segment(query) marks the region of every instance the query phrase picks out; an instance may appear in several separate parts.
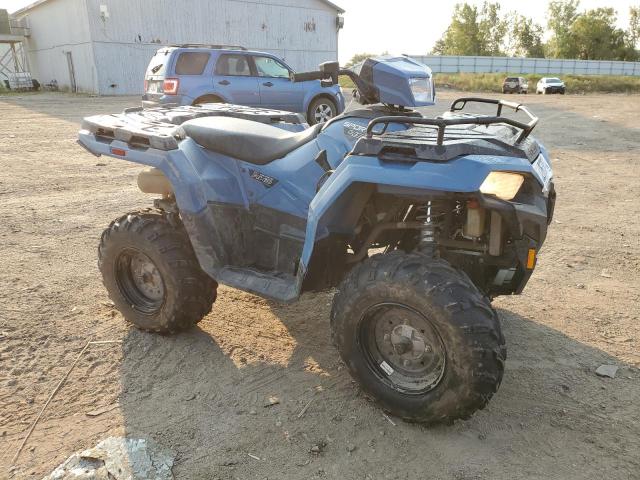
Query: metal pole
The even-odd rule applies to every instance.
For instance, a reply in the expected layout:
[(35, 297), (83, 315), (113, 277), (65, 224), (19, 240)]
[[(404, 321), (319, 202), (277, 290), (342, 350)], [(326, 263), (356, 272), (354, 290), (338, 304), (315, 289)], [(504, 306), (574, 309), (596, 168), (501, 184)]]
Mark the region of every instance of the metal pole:
[(18, 73), (19, 69), (19, 66), (16, 51), (15, 47), (15, 43), (11, 42), (10, 47), (12, 52), (15, 68), (15, 73)]

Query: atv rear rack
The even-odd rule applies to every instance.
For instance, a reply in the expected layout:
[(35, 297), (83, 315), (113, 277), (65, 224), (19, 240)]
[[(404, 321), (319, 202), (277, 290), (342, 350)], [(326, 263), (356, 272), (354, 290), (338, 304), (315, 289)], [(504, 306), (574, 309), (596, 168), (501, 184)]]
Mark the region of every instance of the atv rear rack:
[(122, 114), (102, 115), (87, 117), (83, 120), (82, 129), (87, 131), (104, 140), (110, 141), (119, 140), (140, 148), (153, 148), (166, 151), (176, 149), (180, 140), (184, 138), (184, 133), (179, 129), (180, 125), (189, 120), (204, 117), (229, 117), (245, 119), (267, 124), (275, 125), (290, 124), (296, 127), (295, 132), (303, 128), (304, 119), (300, 114), (290, 112), (228, 104), (215, 103), (198, 106), (162, 107), (147, 109), (140, 107), (126, 109)]
[[(451, 105), (450, 112), (458, 112), (463, 110), (468, 103), (480, 103), (497, 105), (497, 111), (496, 116), (468, 115), (463, 117), (445, 118), (429, 118), (393, 116), (386, 116), (373, 119), (367, 126), (367, 138), (371, 139), (375, 135), (384, 135), (390, 123), (397, 123), (409, 125), (425, 125), (437, 127), (438, 131), (436, 145), (443, 146), (446, 127), (460, 125), (483, 125), (506, 124), (522, 130), (515, 143), (518, 144), (525, 140), (538, 123), (538, 117), (534, 116), (523, 104), (503, 100), (468, 97), (456, 99)], [(531, 119), (526, 123), (502, 116), (503, 107), (511, 108), (516, 112), (523, 112)], [(382, 131), (374, 133), (373, 128), (380, 123), (384, 125)]]

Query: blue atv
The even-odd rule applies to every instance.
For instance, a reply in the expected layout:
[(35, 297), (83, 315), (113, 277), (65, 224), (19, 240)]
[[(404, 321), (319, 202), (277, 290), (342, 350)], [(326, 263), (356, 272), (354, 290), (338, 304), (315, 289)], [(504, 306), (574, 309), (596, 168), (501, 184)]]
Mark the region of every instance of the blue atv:
[[(407, 420), (434, 423), (466, 418), (486, 405), (501, 383), (507, 350), (498, 317), (490, 302), (494, 296), (520, 293), (531, 276), (553, 212), (555, 195), (548, 153), (530, 134), (538, 120), (523, 105), (491, 99), (461, 98), (442, 117), (426, 118), (411, 108), (435, 104), (435, 87), (430, 69), (406, 57), (370, 59), (351, 70), (341, 69), (336, 62), (323, 63), (318, 71), (296, 74), (293, 81), (321, 80), (325, 85), (337, 85), (339, 75), (349, 75), (356, 87), (355, 95), (362, 107), (310, 128), (299, 114), (221, 104), (145, 110), (131, 109), (122, 114), (86, 118), (78, 142), (95, 155), (106, 155), (150, 166), (137, 177), (141, 191), (157, 195), (153, 208), (129, 213), (113, 221), (103, 234), (99, 246), (99, 266), (109, 296), (127, 320), (145, 331), (168, 333), (191, 328), (212, 310), (218, 282), (283, 303), (295, 301), (302, 293), (336, 288), (330, 319), (333, 341), (352, 376), (384, 409)], [(477, 103), (496, 110), (492, 115), (471, 114), (466, 107)]]

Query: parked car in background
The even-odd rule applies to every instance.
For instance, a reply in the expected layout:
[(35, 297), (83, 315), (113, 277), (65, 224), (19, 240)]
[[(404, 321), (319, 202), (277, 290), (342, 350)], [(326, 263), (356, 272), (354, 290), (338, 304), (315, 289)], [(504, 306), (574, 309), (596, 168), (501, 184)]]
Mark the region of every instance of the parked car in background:
[(528, 92), (528, 82), (526, 78), (522, 77), (507, 77), (504, 81), (502, 87), (502, 94), (510, 93), (527, 94)]
[(323, 123), (342, 112), (346, 105), (339, 85), (325, 86), (318, 80), (295, 83), (289, 79), (294, 70), (282, 60), (269, 53), (250, 51), (237, 46), (198, 45), (189, 44), (168, 46), (159, 49), (149, 63), (145, 77), (142, 104), (145, 108), (167, 104), (194, 105), (220, 102), (290, 111), (305, 114), (309, 124)]
[(556, 93), (565, 94), (566, 87), (564, 82), (558, 78), (554, 77), (543, 77), (537, 84), (536, 90), (537, 94), (551, 94)]

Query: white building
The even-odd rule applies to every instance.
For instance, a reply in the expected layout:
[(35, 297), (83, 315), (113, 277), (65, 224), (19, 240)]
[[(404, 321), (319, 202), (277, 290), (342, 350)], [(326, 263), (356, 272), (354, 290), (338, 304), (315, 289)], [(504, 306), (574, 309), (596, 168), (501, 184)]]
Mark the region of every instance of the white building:
[(315, 69), (319, 63), (338, 59), (338, 33), (342, 23), (341, 8), (327, 0), (41, 0), (14, 13), (12, 17), (30, 28), (26, 43), (32, 77), (45, 84), (55, 80), (61, 89), (105, 95), (142, 94), (144, 71), (155, 51), (163, 45), (193, 43), (242, 45), (246, 48), (270, 52), (280, 56), (295, 69), (301, 71)]

